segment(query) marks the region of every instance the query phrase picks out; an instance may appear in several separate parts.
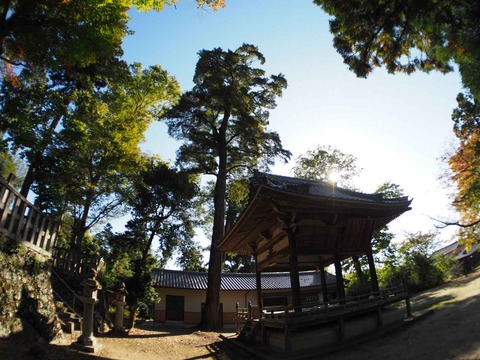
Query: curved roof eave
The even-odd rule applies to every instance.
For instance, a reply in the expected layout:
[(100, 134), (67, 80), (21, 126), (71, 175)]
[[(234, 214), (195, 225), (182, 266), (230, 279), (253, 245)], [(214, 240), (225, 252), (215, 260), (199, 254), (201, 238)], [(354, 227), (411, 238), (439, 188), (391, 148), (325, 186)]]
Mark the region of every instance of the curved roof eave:
[[(410, 205), (413, 200), (406, 197), (391, 199), (384, 199), (378, 196), (373, 199), (371, 197), (366, 199), (363, 197), (369, 195), (358, 193), (348, 190), (349, 196), (340, 198), (335, 196), (316, 195), (294, 192), (260, 183), (257, 188), (255, 194), (244, 212), (231, 230), (224, 238), (218, 246), (220, 251), (230, 251), (246, 254), (253, 254), (253, 249), (241, 239), (231, 240), (232, 237), (238, 236), (242, 227), (247, 223), (261, 204), (262, 198), (269, 197), (275, 195), (270, 199), (279, 201), (296, 200), (298, 204), (310, 204), (321, 203), (338, 206), (354, 207), (361, 204), (363, 208), (381, 210), (386, 208), (396, 213), (387, 217), (386, 224), (410, 209)], [(232, 240), (238, 244), (230, 244), (226, 250), (227, 246)], [(249, 232), (245, 230), (245, 236), (249, 236)], [(355, 198), (354, 194), (360, 194), (361, 196)]]

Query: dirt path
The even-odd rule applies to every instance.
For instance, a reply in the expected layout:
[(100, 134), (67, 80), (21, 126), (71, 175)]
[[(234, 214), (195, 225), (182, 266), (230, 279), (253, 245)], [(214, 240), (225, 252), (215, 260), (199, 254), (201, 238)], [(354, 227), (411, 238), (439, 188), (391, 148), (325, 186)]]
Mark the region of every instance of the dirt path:
[(221, 334), (212, 332), (205, 332), (197, 331), (191, 328), (179, 328), (174, 326), (162, 325), (147, 325), (130, 331), (127, 338), (102, 337), (97, 339), (104, 346), (99, 355), (106, 358), (111, 359), (157, 360), (162, 359), (176, 360), (185, 359), (210, 359), (239, 360), (252, 358), (249, 354), (238, 349), (234, 345), (227, 341), (223, 341), (221, 336), (234, 338), (235, 333), (225, 333)]
[(480, 359), (480, 270), (464, 278), (459, 279), (424, 293), (412, 299), (413, 310), (421, 310), (433, 307), (435, 312), (423, 320), (395, 334), (323, 357), (324, 360), (333, 360), (366, 359), (370, 360), (405, 359), (419, 360), (424, 359), (432, 360), (451, 359)]
[[(342, 360), (429, 359), (480, 359), (480, 270), (466, 277), (459, 279), (413, 298), (412, 305), (414, 311), (435, 308), (434, 313), (423, 320), (397, 333), (328, 355), (322, 356), (324, 360)], [(255, 359), (252, 355), (238, 348), (230, 341), (224, 341), (221, 336), (234, 337), (232, 332), (221, 334), (195, 331), (191, 328), (183, 328), (149, 323), (132, 330), (127, 337), (97, 337), (98, 342), (103, 345), (102, 351), (94, 356), (79, 353), (66, 344), (44, 345), (0, 340), (0, 359), (5, 360), (97, 360), (104, 359), (127, 360), (150, 360), (203, 359), (234, 360)]]

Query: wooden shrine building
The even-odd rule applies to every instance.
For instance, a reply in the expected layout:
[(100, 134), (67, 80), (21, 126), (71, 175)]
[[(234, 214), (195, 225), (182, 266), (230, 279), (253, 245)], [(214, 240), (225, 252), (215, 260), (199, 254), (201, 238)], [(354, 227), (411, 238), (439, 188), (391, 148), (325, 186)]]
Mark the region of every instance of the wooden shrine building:
[[(370, 292), (377, 295), (379, 291), (371, 244), (373, 233), (406, 211), (410, 210), (411, 201), (407, 197), (395, 198), (386, 198), (381, 194), (366, 194), (339, 188), (329, 183), (256, 172), (251, 181), (250, 200), (247, 208), (230, 231), (219, 245), (220, 252), (250, 254), (256, 258), (257, 294), (258, 305), (261, 306), (262, 292), (260, 278), (261, 272), (289, 272), (292, 292), (291, 311), (294, 315), (305, 310), (301, 295), (299, 276), (299, 271), (318, 270), (325, 285), (325, 267), (334, 264), (337, 284), (338, 299), (343, 301), (346, 297), (341, 265), (342, 260), (367, 255), (371, 281)], [(323, 303), (315, 308), (326, 307), (328, 300), (324, 295)], [(287, 338), (285, 350), (292, 349)]]

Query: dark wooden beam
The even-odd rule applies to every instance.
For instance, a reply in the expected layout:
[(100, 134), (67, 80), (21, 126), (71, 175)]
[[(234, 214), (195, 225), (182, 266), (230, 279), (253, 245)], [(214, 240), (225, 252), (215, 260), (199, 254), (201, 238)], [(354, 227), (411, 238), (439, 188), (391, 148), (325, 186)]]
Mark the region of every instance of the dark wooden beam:
[(337, 292), (339, 299), (345, 299), (345, 289), (344, 285), (342, 269), (340, 261), (337, 256), (334, 263), (335, 267), (335, 271), (337, 286)]
[(262, 295), (261, 276), (261, 272), (259, 269), (257, 258), (256, 254), (255, 257), (255, 265), (256, 279), (257, 299), (257, 303), (261, 312), (262, 304)]
[(321, 264), (319, 268), (320, 272), (321, 285), (322, 289), (322, 298), (324, 303), (326, 303), (328, 300), (327, 293), (326, 274), (324, 266)]
[(289, 238), (290, 262), (290, 277), (292, 293), (292, 303), (295, 311), (301, 311), (300, 307), (301, 305), (301, 297), (300, 288), (299, 273), (297, 257), (297, 234), (296, 229), (294, 230), (290, 229), (288, 232)]

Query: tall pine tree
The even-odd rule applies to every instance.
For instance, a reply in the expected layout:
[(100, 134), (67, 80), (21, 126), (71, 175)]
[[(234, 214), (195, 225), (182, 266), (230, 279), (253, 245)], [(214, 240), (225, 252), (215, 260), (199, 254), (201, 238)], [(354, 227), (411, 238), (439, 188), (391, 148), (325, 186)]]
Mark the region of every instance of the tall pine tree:
[(253, 67), (255, 62), (264, 63), (265, 59), (254, 45), (245, 44), (234, 51), (224, 51), (220, 48), (200, 51), (194, 78), (195, 87), (183, 95), (179, 103), (168, 112), (165, 117), (171, 137), (184, 141), (178, 152), (178, 160), (183, 167), (192, 169), (201, 173), (215, 176), (214, 195), (214, 216), (209, 263), (208, 282), (205, 310), (202, 325), (203, 329), (218, 329), (221, 325), (219, 305), (222, 258), (217, 246), (224, 236), (227, 189), (227, 183), (230, 175), (242, 168), (253, 168), (262, 164), (267, 167), (272, 164), (276, 158), (289, 159), (291, 154), (283, 148), (278, 134), (267, 130), (269, 111), (276, 106), (276, 99), (288, 85), (282, 74), (267, 77), (264, 70)]

